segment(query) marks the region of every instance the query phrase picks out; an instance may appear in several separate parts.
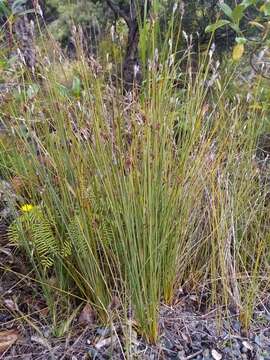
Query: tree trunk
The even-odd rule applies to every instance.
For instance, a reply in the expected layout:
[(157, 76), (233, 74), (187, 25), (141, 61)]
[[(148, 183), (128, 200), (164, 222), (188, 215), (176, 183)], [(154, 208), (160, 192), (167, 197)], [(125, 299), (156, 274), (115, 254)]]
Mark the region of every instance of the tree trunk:
[(139, 37), (139, 30), (138, 25), (136, 19), (129, 27), (128, 39), (126, 52), (123, 64), (123, 74), (124, 88), (126, 92), (132, 91), (133, 88), (137, 88), (141, 85), (142, 81), (142, 74), (138, 51)]
[(141, 2), (141, 6), (139, 8), (139, 14), (138, 12), (138, 8), (136, 5), (136, 0), (130, 0), (129, 10), (128, 12), (123, 9), (117, 5), (114, 1), (110, 0), (106, 0), (108, 5), (114, 12), (118, 16), (123, 18), (127, 24), (128, 28), (128, 36), (126, 52), (123, 64), (123, 73), (122, 73), (125, 91), (129, 92), (136, 88), (140, 87), (142, 80), (142, 74), (138, 48), (139, 42), (139, 24), (138, 19), (140, 15), (143, 19), (145, 6), (145, 1), (147, 1), (147, 5), (146, 9), (147, 15), (149, 11), (151, 6), (151, 0), (144, 0)]

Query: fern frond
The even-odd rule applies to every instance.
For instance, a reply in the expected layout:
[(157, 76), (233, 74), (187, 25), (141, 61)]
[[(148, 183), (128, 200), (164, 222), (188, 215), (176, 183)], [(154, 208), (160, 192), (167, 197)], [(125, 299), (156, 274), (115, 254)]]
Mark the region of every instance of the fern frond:
[(70, 223), (68, 226), (67, 231), (67, 236), (68, 236), (70, 240), (69, 242), (70, 244), (73, 243), (73, 244), (76, 249), (76, 251), (79, 255), (86, 254), (88, 246), (84, 236), (83, 237), (82, 231), (78, 222), (78, 219), (75, 217)]
[(103, 219), (100, 226), (100, 237), (102, 241), (102, 245), (107, 246), (111, 245), (113, 241), (114, 236), (114, 232), (112, 226), (112, 225), (107, 219)]
[(30, 211), (25, 213), (18, 217), (9, 227), (9, 236), (12, 242), (18, 245), (24, 245), (25, 239), (28, 243), (28, 245), (38, 259), (45, 270), (53, 266), (56, 256), (67, 256), (71, 254), (71, 246), (69, 241), (65, 242), (63, 247), (61, 249), (53, 231), (53, 224), (45, 216), (39, 207), (35, 207)]

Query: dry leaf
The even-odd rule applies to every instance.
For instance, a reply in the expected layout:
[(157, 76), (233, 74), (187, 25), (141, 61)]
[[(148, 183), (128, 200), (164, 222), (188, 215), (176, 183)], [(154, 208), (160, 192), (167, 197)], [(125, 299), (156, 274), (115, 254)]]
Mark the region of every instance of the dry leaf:
[(86, 304), (80, 314), (78, 321), (80, 323), (86, 324), (90, 325), (95, 323), (96, 316), (95, 312), (91, 306), (90, 304)]
[(190, 342), (191, 340), (185, 333), (181, 333), (181, 335), (183, 339), (186, 343)]
[(12, 187), (16, 194), (17, 193), (22, 193), (20, 192), (24, 189), (25, 185), (25, 184), (21, 177), (16, 175), (16, 176), (13, 177), (10, 181)]
[(219, 353), (214, 349), (212, 349), (211, 353), (214, 359), (217, 360), (221, 360), (222, 359), (222, 355)]
[(50, 349), (51, 348), (49, 343), (47, 339), (45, 337), (35, 336), (31, 336), (31, 341), (39, 344), (48, 349)]
[(204, 104), (204, 105), (202, 109), (202, 116), (203, 116), (208, 112), (209, 108), (209, 104), (208, 103)]
[(0, 354), (7, 350), (10, 347), (17, 341), (19, 335), (17, 331), (13, 329), (13, 330), (0, 331)]
[(191, 295), (190, 294), (189, 299), (195, 302), (199, 301), (198, 300), (197, 296), (195, 295)]
[(95, 346), (98, 350), (105, 346), (107, 346), (112, 344), (118, 340), (117, 336), (111, 336), (113, 337), (106, 338), (99, 341), (95, 344)]
[(113, 296), (110, 304), (109, 307), (110, 310), (115, 310), (120, 308), (121, 304), (119, 298), (117, 296)]
[(18, 310), (18, 307), (16, 303), (11, 299), (5, 299), (4, 302), (4, 304), (9, 310), (14, 311)]

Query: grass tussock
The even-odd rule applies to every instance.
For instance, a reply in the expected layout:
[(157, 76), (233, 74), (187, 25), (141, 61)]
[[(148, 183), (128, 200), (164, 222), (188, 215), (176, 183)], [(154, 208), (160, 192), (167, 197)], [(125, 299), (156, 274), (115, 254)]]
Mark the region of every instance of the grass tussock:
[[(158, 311), (160, 302), (173, 304), (178, 289), (185, 284), (209, 295), (209, 303), (235, 307), (244, 326), (248, 329), (254, 306), (260, 293), (269, 287), (269, 206), (267, 200), (267, 190), (262, 184), (260, 170), (255, 159), (256, 142), (264, 121), (264, 113), (259, 113), (244, 99), (231, 99), (227, 94), (233, 75), (220, 74), (214, 82), (209, 81), (215, 65), (209, 54), (202, 56), (196, 75), (185, 72), (183, 83), (188, 85), (180, 89), (174, 85), (181, 64), (165, 61), (162, 67), (155, 66), (154, 58), (141, 91), (125, 97), (111, 84), (105, 71), (93, 60), (86, 60), (81, 52), (80, 60), (73, 64), (50, 61), (43, 64), (42, 82), (34, 84), (26, 80), (17, 93), (2, 106), (2, 122), (8, 135), (1, 138), (0, 173), (10, 181), (18, 196), (14, 209), (19, 214), (10, 227), (10, 239), (25, 247), (55, 316), (55, 288), (61, 289), (62, 303), (70, 293), (90, 303), (102, 321), (111, 320), (116, 299), (122, 320), (132, 315), (138, 329), (152, 343), (158, 338)], [(192, 60), (187, 54), (187, 64)]]

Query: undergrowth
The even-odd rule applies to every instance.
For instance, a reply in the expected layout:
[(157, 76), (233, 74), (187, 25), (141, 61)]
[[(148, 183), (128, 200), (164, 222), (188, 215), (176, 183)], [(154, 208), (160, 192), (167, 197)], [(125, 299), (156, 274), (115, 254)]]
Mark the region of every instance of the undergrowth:
[[(152, 45), (153, 54), (141, 90), (125, 96), (111, 83), (107, 72), (94, 60), (87, 59), (78, 46), (78, 60), (72, 64), (59, 55), (59, 60), (45, 59), (42, 68), (42, 80), (34, 84), (25, 74), (16, 93), (1, 108), (1, 121), (6, 130), (6, 136), (1, 138), (1, 176), (9, 180), (18, 195), (17, 210), (19, 214), (10, 227), (10, 240), (26, 249), (49, 303), (55, 294), (49, 289), (53, 279), (54, 287), (62, 291), (63, 299), (74, 294), (90, 303), (102, 321), (107, 322), (112, 316), (112, 301), (117, 297), (120, 304), (120, 318), (125, 321), (132, 311), (135, 326), (151, 343), (158, 340), (158, 310), (161, 302), (172, 305), (179, 288), (184, 285), (202, 294), (205, 289), (209, 292), (208, 305), (234, 306), (245, 328), (249, 326), (258, 296), (269, 287), (269, 201), (260, 168), (255, 157), (257, 139), (267, 119), (266, 114), (255, 109), (260, 81), (253, 89), (251, 100), (247, 101), (245, 96), (228, 96), (228, 90), (237, 75), (237, 66), (229, 64), (229, 71), (220, 72), (211, 50), (201, 56), (196, 75), (190, 72), (192, 58), (190, 50), (185, 54), (187, 66), (185, 74), (181, 69), (181, 60), (175, 63), (173, 48), (163, 49), (161, 65)], [(60, 80), (72, 77), (70, 86)]]

